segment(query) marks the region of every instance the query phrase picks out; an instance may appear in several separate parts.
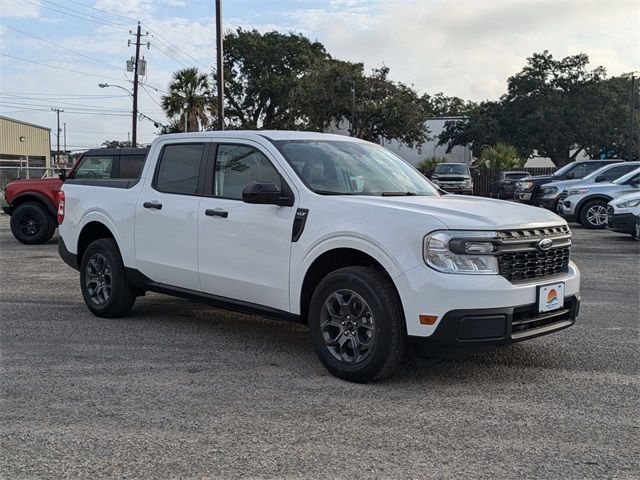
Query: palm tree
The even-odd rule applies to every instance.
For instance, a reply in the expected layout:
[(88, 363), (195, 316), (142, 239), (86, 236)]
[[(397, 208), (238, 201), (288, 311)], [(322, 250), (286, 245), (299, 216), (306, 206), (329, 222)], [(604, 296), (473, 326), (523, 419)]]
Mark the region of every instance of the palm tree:
[(197, 68), (186, 68), (173, 73), (173, 79), (169, 86), (169, 94), (162, 97), (162, 106), (168, 117), (175, 119), (181, 127), (181, 131), (197, 131), (204, 130), (209, 125), (209, 118), (207, 114), (211, 97), (207, 75), (199, 72)]
[(481, 153), (478, 165), (481, 168), (486, 169), (492, 172), (499, 172), (503, 170), (511, 170), (522, 167), (524, 163), (524, 159), (520, 155), (516, 147), (502, 142), (497, 142), (495, 146), (485, 146)]

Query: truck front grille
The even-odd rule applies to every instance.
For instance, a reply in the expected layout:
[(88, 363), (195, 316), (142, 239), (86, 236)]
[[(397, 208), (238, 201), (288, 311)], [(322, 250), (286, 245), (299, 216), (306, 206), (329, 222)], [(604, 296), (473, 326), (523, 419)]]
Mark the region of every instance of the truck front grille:
[[(568, 271), (571, 243), (571, 234), (567, 225), (559, 226), (507, 231), (498, 233), (498, 261), (500, 274), (511, 282), (516, 282), (544, 278)], [(541, 246), (541, 241), (547, 239), (551, 241), (551, 247), (545, 250)]]

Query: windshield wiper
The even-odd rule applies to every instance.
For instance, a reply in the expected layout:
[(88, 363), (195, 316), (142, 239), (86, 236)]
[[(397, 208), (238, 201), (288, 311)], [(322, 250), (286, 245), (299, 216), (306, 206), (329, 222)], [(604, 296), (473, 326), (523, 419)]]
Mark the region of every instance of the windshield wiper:
[(419, 195), (415, 192), (407, 191), (409, 192), (383, 192), (382, 191), (381, 196), (415, 196)]

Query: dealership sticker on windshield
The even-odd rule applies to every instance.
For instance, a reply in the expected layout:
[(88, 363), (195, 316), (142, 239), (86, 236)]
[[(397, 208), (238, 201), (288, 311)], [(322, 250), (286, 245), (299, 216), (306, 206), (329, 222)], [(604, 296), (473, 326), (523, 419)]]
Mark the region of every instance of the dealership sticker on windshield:
[(565, 285), (563, 282), (539, 287), (538, 292), (538, 311), (541, 313), (547, 312), (559, 309), (564, 306), (564, 297)]

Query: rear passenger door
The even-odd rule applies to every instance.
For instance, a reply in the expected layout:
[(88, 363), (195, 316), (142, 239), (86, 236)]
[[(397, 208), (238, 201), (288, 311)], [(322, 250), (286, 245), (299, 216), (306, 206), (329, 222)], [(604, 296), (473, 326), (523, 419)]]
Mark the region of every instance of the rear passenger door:
[(210, 142), (190, 142), (186, 143), (169, 143), (162, 146), (152, 177), (146, 180), (136, 206), (135, 231), (135, 247), (138, 270), (155, 282), (197, 291), (201, 290), (198, 276), (197, 259), (197, 249), (198, 209), (203, 186), (206, 154), (209, 148)]
[(275, 183), (282, 192), (291, 189), (268, 153), (252, 143), (233, 142), (225, 143), (221, 142), (212, 147), (207, 178), (206, 195), (202, 197), (198, 215), (198, 260), (201, 284), (204, 292), (221, 297), (285, 311), (289, 311), (289, 266), (293, 224), (296, 207), (281, 206), (243, 203), (242, 192), (246, 184), (252, 181), (267, 181)]

